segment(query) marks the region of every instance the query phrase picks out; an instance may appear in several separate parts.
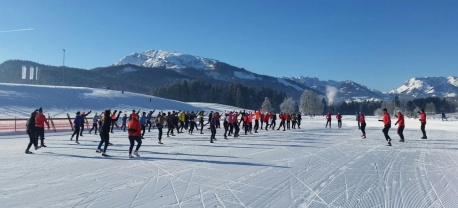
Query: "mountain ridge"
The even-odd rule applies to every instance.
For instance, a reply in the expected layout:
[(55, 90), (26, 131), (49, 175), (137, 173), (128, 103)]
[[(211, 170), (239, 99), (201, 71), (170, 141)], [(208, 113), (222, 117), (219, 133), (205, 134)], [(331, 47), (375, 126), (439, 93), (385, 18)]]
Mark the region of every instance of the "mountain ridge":
[[(295, 77), (276, 77), (255, 73), (242, 68), (233, 66), (218, 60), (176, 52), (172, 52), (161, 50), (148, 50), (141, 53), (133, 53), (120, 59), (109, 66), (95, 68), (87, 70), (75, 68), (51, 66), (29, 61), (15, 60), (9, 60), (0, 64), (0, 71), (11, 70), (20, 70), (22, 64), (27, 66), (34, 65), (44, 68), (51, 68), (55, 70), (76, 71), (83, 76), (89, 77), (90, 81), (98, 83), (87, 86), (94, 87), (107, 84), (96, 79), (116, 78), (125, 74), (136, 74), (135, 77), (151, 87), (160, 86), (176, 81), (200, 79), (212, 82), (219, 82), (236, 83), (253, 87), (270, 87), (278, 91), (284, 92), (298, 101), (304, 89), (310, 89), (325, 97), (332, 91), (335, 95), (335, 101), (342, 101), (386, 100), (395, 96), (399, 96), (416, 98), (433, 96), (440, 97), (453, 97), (458, 96), (458, 77), (451, 76), (445, 77), (414, 77), (406, 81), (403, 85), (388, 92), (383, 92), (369, 88), (352, 80), (339, 81), (331, 80), (320, 80), (319, 78), (299, 76)], [(0, 81), (9, 82), (16, 80), (16, 83), (25, 83), (21, 80), (5, 78)], [(75, 75), (70, 78), (81, 80), (78, 82), (86, 82)], [(92, 72), (101, 72), (103, 75), (96, 75)], [(140, 92), (148, 92), (146, 86)], [(17, 72), (10, 75), (18, 76)], [(153, 69), (155, 73), (152, 73), (149, 69)], [(77, 82), (70, 85), (77, 86)], [(15, 61), (20, 63), (10, 64)], [(124, 81), (118, 78), (119, 82)], [(122, 88), (121, 84), (118, 88)]]

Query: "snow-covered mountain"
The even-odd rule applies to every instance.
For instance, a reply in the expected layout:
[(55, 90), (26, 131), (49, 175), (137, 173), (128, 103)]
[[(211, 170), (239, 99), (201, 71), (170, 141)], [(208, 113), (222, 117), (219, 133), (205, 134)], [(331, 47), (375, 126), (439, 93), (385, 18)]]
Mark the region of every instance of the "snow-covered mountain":
[(403, 85), (389, 92), (388, 94), (393, 95), (401, 95), (413, 97), (428, 97), (432, 96), (439, 97), (454, 97), (458, 95), (458, 77), (449, 76), (451, 77), (414, 77), (405, 82)]
[(350, 80), (344, 81), (339, 81), (329, 80), (325, 81), (317, 78), (312, 77), (308, 77), (298, 76), (300, 77), (285, 78), (302, 84), (308, 87), (316, 90), (326, 95), (329, 86), (337, 88), (336, 100), (344, 100), (348, 101), (355, 100), (361, 101), (366, 100), (381, 100), (386, 96), (381, 92), (376, 90), (370, 89), (362, 85)]
[(134, 53), (123, 58), (118, 61), (113, 65), (123, 65), (130, 64), (147, 67), (152, 67), (172, 69), (180, 69), (189, 68), (198, 69), (211, 70), (215, 69), (215, 65), (218, 61), (216, 60), (180, 53), (161, 50), (149, 50), (142, 53)]
[(299, 83), (287, 79), (258, 74), (249, 71), (242, 68), (236, 67), (217, 60), (180, 53), (160, 50), (149, 50), (142, 53), (134, 53), (121, 59), (112, 65), (117, 66), (126, 66), (133, 65), (152, 68), (161, 68), (171, 70), (194, 79), (200, 79), (208, 81), (219, 81), (242, 84), (247, 86), (260, 87), (269, 87), (279, 91), (283, 91), (289, 96), (298, 98), (304, 89), (307, 89), (307, 87)]
[(175, 71), (187, 76), (230, 82), (236, 82), (253, 86), (268, 86), (281, 91), (285, 91), (288, 95), (298, 98), (304, 89), (312, 89), (316, 91), (320, 94), (326, 95), (326, 87), (331, 86), (336, 87), (338, 91), (336, 96), (336, 100), (378, 100), (383, 99), (384, 95), (378, 91), (369, 89), (366, 87), (352, 81), (333, 81), (335, 80), (322, 81), (317, 78), (303, 77), (286, 78), (288, 77), (279, 78), (253, 73), (242, 68), (235, 67), (217, 60), (200, 57), (181, 53), (158, 50), (149, 50), (142, 53), (134, 53), (119, 60), (119, 61), (113, 64), (117, 66), (126, 65), (135, 65), (153, 68), (163, 68)]

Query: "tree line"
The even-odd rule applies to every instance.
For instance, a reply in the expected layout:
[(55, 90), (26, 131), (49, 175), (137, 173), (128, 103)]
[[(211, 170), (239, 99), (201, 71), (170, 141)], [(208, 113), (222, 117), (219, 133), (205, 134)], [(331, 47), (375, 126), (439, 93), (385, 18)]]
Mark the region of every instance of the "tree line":
[(286, 92), (278, 92), (272, 88), (264, 87), (248, 87), (240, 84), (232, 83), (211, 83), (201, 80), (191, 80), (193, 81), (183, 80), (168, 84), (162, 87), (156, 87), (151, 90), (151, 95), (186, 102), (202, 102), (217, 103), (249, 109), (259, 109), (267, 96), (274, 110), (278, 112), (280, 104), (286, 96)]

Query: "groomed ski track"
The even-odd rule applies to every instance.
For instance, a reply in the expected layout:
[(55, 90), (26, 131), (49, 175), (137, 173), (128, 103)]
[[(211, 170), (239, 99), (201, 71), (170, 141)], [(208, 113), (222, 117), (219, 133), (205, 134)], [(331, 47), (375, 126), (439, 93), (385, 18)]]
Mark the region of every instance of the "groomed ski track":
[[(458, 203), (458, 143), (455, 130), (450, 130), (439, 121), (430, 121), (427, 127), (429, 139), (421, 141), (417, 120), (407, 120), (408, 127), (405, 131), (406, 143), (399, 143), (394, 128), (389, 132), (394, 141), (392, 147), (386, 147), (381, 130), (375, 118), (368, 118), (368, 139), (362, 140), (353, 120), (346, 118), (342, 129), (324, 129), (324, 118), (304, 119), (302, 129), (287, 131), (262, 131), (256, 134), (223, 140), (221, 129), (217, 129), (217, 143), (209, 144), (209, 130), (205, 129), (205, 135), (196, 134), (191, 136), (186, 133), (163, 139), (164, 145), (157, 145), (157, 130), (148, 133), (140, 150), (141, 158), (127, 159), (128, 141), (125, 133), (118, 131), (110, 135), (114, 145), (108, 148), (109, 157), (105, 158), (94, 152), (100, 137), (85, 133), (80, 139), (80, 146), (69, 141), (70, 132), (47, 133), (46, 140), (48, 147), (35, 151), (34, 155), (23, 154), (28, 141), (25, 134), (0, 135), (0, 164), (0, 204), (5, 207), (366, 207), (455, 207)], [(457, 124), (451, 121), (446, 124)]]

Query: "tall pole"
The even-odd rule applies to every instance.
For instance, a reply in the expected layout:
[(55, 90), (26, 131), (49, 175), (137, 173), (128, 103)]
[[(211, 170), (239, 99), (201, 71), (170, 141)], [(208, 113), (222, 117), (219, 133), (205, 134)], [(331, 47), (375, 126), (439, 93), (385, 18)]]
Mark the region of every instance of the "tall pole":
[(63, 85), (65, 85), (65, 77), (64, 73), (65, 65), (65, 54), (66, 50), (65, 49), (61, 49), (63, 50)]

